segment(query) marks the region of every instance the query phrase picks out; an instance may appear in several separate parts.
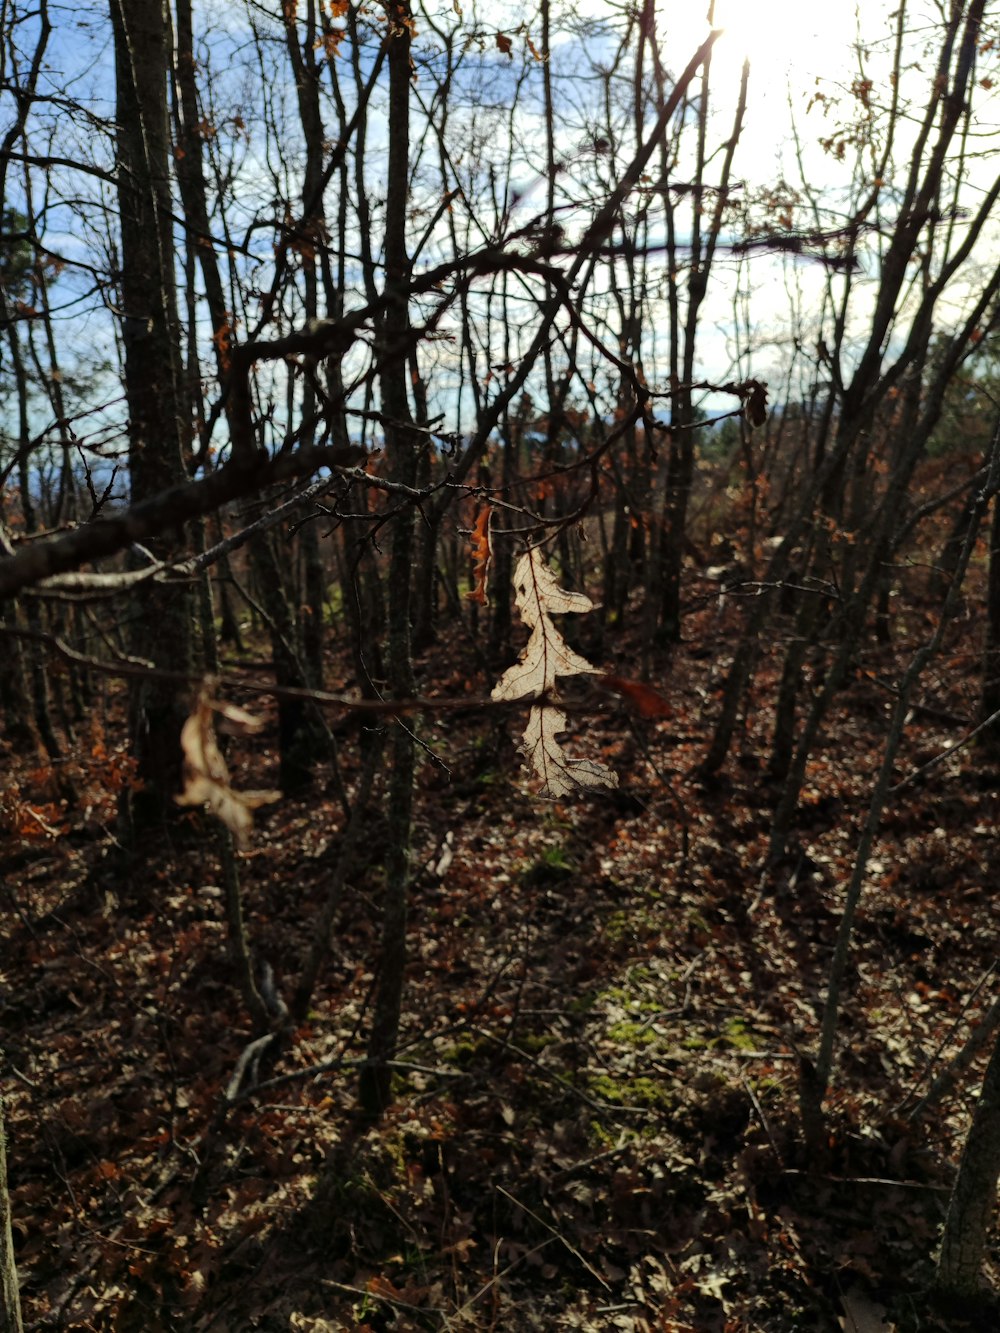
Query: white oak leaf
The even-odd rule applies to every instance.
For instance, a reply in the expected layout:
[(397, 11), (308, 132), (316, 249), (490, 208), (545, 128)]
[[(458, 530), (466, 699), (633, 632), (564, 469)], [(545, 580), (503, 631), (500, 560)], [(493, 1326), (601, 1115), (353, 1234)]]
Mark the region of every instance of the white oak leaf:
[(219, 731), (232, 735), (251, 735), (259, 733), (264, 728), (264, 721), (241, 707), (221, 700), (213, 699), (210, 702), (212, 711), (218, 714), (221, 720), (217, 727)]
[[(503, 674), (492, 690), (493, 700), (510, 701), (526, 698), (554, 700), (558, 678), (584, 674), (600, 674), (592, 664), (568, 646), (551, 619), (551, 614), (592, 611), (594, 605), (588, 596), (562, 589), (537, 547), (519, 559), (514, 576), (517, 609), (532, 632), (517, 662)], [(520, 749), (541, 780), (541, 793), (554, 799), (582, 789), (595, 789), (618, 786), (617, 775), (596, 760), (569, 758), (556, 738), (566, 729), (566, 718), (562, 710), (543, 701), (531, 708)]]
[(531, 708), (527, 725), (519, 748), (542, 781), (544, 794), (554, 799), (569, 795), (581, 789), (605, 789), (618, 787), (618, 775), (600, 762), (590, 759), (571, 759), (556, 739), (566, 728), (566, 715), (557, 708), (549, 706)]
[(227, 767), (217, 742), (213, 721), (213, 711), (218, 711), (233, 727), (245, 733), (259, 729), (258, 720), (238, 707), (210, 698), (207, 690), (203, 688), (192, 713), (184, 723), (180, 739), (184, 760), (184, 790), (174, 798), (180, 806), (203, 806), (229, 828), (238, 847), (243, 851), (247, 848), (253, 823), (252, 810), (280, 799), (282, 793), (275, 791), (236, 792), (231, 786)]
[(493, 689), (491, 697), (497, 700), (507, 700), (551, 694), (555, 687), (557, 676), (570, 676), (580, 674), (593, 674), (597, 671), (587, 660), (569, 648), (548, 616), (543, 614), (535, 625), (518, 661), (503, 674)]
[(515, 603), (525, 623), (530, 627), (534, 627), (542, 616), (565, 613), (585, 613), (594, 609), (594, 604), (586, 594), (567, 591), (560, 586), (538, 547), (531, 549), (519, 559), (514, 575)]

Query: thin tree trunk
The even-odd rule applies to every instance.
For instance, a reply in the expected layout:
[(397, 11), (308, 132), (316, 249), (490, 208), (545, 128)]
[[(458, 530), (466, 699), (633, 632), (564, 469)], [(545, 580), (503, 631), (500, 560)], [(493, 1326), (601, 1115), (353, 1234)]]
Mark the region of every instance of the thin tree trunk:
[[(767, 774), (773, 779), (782, 781), (787, 777), (795, 751), (797, 705), (803, 670), (810, 650), (816, 647), (824, 627), (823, 611), (826, 600), (818, 591), (799, 593), (801, 600), (795, 619), (793, 636), (786, 649), (775, 709), (775, 720)], [(829, 566), (829, 544), (821, 535), (817, 550), (813, 553), (812, 566), (818, 579)]]
[[(4, 735), (16, 753), (28, 753), (38, 744), (30, 723), (31, 709), (23, 652), (20, 639), (13, 635), (7, 635), (3, 659), (0, 663), (0, 703), (4, 716)], [(0, 606), (0, 632), (5, 626), (16, 627), (18, 617), (17, 602), (10, 601)]]
[(370, 801), (382, 753), (382, 739), (380, 734), (366, 754), (361, 776), (341, 842), (325, 900), (316, 924), (309, 953), (294, 994), (291, 1013), (300, 1021), (305, 1019), (321, 969), (330, 951), (332, 925), (348, 876), (354, 863), (362, 837), (368, 825)]
[[(281, 565), (274, 549), (272, 532), (255, 533), (249, 544), (250, 560), (271, 643), (276, 683), (284, 687), (307, 688), (311, 685), (303, 662), (298, 629), (282, 575)], [(278, 699), (278, 725), (280, 785), (287, 793), (301, 790), (311, 779), (313, 763), (319, 755), (316, 729), (310, 719), (308, 702), (302, 698), (283, 695)]]
[[(181, 371), (173, 248), (169, 121), (167, 109), (168, 25), (162, 0), (110, 0), (115, 49), (118, 189), (121, 221), (121, 296), (126, 388), (129, 413), (129, 472), (133, 504), (160, 494), (187, 477), (183, 459)], [(187, 709), (177, 688), (150, 677), (137, 679), (130, 690), (129, 735), (144, 788), (124, 814), (139, 825), (164, 819), (182, 775), (179, 733)], [(146, 589), (131, 605), (132, 650), (169, 672), (191, 671), (193, 652), (191, 595), (183, 585)], [(160, 539), (149, 544), (155, 558), (168, 557), (172, 543)]]
[[(681, 596), (683, 561), (688, 542), (687, 517), (694, 476), (695, 411), (690, 387), (694, 380), (695, 355), (700, 307), (703, 302), (723, 221), (723, 202), (727, 195), (734, 154), (743, 128), (750, 66), (744, 63), (731, 133), (725, 147), (715, 206), (703, 228), (700, 201), (691, 214), (690, 263), (680, 384), (676, 386), (671, 405), (671, 429), (660, 554), (658, 635), (664, 642), (678, 642), (681, 637)], [(702, 66), (701, 93), (698, 103), (696, 166), (693, 178), (699, 201), (709, 159), (706, 144), (709, 110), (711, 58), (708, 54)], [(714, 2), (709, 4), (709, 22), (714, 12)]]
[[(316, 0), (307, 0), (303, 7), (285, 6), (285, 40), (294, 75), (305, 154), (302, 190), (302, 214), (299, 226), (301, 241), (299, 258), (303, 274), (304, 320), (308, 326), (319, 317), (320, 268), (317, 256), (324, 253), (328, 237), (323, 200), (323, 178), (326, 135), (319, 96), (320, 76), (325, 62), (316, 59), (320, 16)], [(308, 522), (301, 528), (299, 540), (303, 563), (303, 595), (301, 605), (301, 659), (311, 688), (323, 687), (324, 610), (326, 599), (326, 578), (316, 523)], [(317, 404), (316, 388), (310, 372), (302, 380), (301, 419), (305, 425), (300, 442), (304, 448), (314, 443), (314, 431), (308, 424), (315, 416)], [(336, 317), (338, 300), (327, 265), (323, 272), (328, 317)]]
[[(986, 638), (983, 665), (983, 678), (980, 702), (980, 720), (984, 721), (1000, 711), (1000, 497), (993, 498), (993, 510), (990, 535), (988, 583), (986, 617)], [(980, 734), (979, 743), (983, 749), (993, 755), (1000, 751), (1000, 727), (995, 724)]]
[(13, 1244), (12, 1223), (8, 1187), (6, 1153), (6, 1140), (3, 1097), (0, 1097), (0, 1333), (22, 1333), (22, 1323), (16, 1267)]
[[(417, 442), (412, 432), (405, 359), (409, 325), (406, 294), (409, 266), (406, 244), (406, 229), (409, 176), (410, 11), (405, 0), (396, 8), (397, 26), (389, 43), (388, 190), (386, 205), (386, 314), (380, 323), (381, 389), (383, 412), (389, 424), (386, 429), (386, 448), (392, 479), (411, 486), (415, 477)], [(415, 751), (414, 736), (401, 718), (395, 724), (390, 747), (391, 765), (387, 806), (388, 835), (385, 863), (381, 957), (367, 1061), (362, 1069), (359, 1092), (363, 1112), (371, 1118), (380, 1115), (389, 1104), (391, 1091), (391, 1061), (395, 1054), (400, 1021), (406, 950), (406, 934)], [(390, 562), (388, 604), (388, 662), (390, 687), (396, 697), (405, 697), (413, 691), (410, 619), (410, 581), (413, 546), (414, 511), (408, 506), (395, 517)]]
[(978, 1293), (987, 1240), (995, 1213), (998, 1178), (1000, 1174), (1000, 1041), (994, 1046), (959, 1167), (946, 1218), (936, 1277), (936, 1287), (944, 1294), (967, 1299)]
[[(27, 373), (22, 354), (16, 322), (11, 318), (8, 327), (8, 337), (18, 405), (18, 452), (17, 459), (19, 494), (25, 531), (30, 534), (38, 528), (38, 520), (33, 498), (31, 469), (29, 465), (30, 431)], [(37, 732), (50, 759), (54, 761), (61, 757), (61, 748), (52, 725), (48, 681), (40, 655), (32, 652), (28, 659), (28, 678), (30, 682), (31, 707)], [(23, 606), (23, 613), (32, 632), (39, 635), (46, 629), (37, 599), (27, 598)], [(0, 300), (0, 313), (6, 313), (7, 303)]]
[(225, 903), (230, 952), (236, 970), (242, 996), (255, 1027), (260, 1032), (266, 1032), (270, 1025), (268, 1009), (258, 988), (254, 974), (253, 960), (243, 915), (242, 896), (239, 873), (232, 836), (227, 828), (219, 828), (219, 852), (225, 892)]
[[(245, 923), (239, 869), (233, 837), (229, 829), (221, 825), (218, 829), (218, 850), (225, 895), (225, 908), (230, 956), (236, 971), (242, 997), (256, 1030), (262, 1033), (270, 1028), (270, 1016), (254, 975), (253, 956)], [(220, 669), (218, 646), (215, 636), (209, 584), (206, 573), (202, 580), (203, 597), (200, 604), (201, 631), (205, 646), (206, 669), (214, 674)], [(199, 544), (203, 549), (203, 528), (199, 520)]]

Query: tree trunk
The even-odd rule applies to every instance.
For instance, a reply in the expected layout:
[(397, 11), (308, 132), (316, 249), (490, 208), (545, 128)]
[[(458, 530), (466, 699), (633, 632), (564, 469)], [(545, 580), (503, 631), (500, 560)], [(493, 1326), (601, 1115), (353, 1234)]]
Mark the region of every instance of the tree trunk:
[(8, 1189), (6, 1155), (6, 1143), (3, 1098), (0, 1096), (0, 1333), (21, 1333), (22, 1325), (17, 1274), (13, 1246), (12, 1224)]
[[(407, 387), (406, 355), (409, 325), (406, 292), (409, 271), (406, 230), (409, 172), (410, 10), (405, 0), (395, 10), (396, 26), (389, 46), (388, 191), (386, 206), (386, 312), (379, 325), (380, 381), (383, 413), (386, 419), (386, 449), (392, 480), (412, 486), (416, 473), (417, 441), (409, 427), (412, 423)], [(381, 1114), (390, 1102), (392, 1061), (398, 1040), (406, 951), (407, 908), (415, 752), (414, 737), (407, 723), (398, 719), (390, 741), (391, 770), (387, 805), (388, 834), (385, 861), (381, 958), (367, 1061), (362, 1070), (359, 1093), (363, 1113), (372, 1118)], [(413, 692), (410, 620), (410, 573), (412, 565), (414, 510), (408, 505), (394, 519), (388, 594), (388, 661), (390, 689), (395, 697), (405, 697)]]
[[(129, 466), (132, 503), (152, 497), (183, 481), (181, 372), (173, 249), (167, 78), (170, 49), (167, 15), (160, 0), (114, 0), (110, 8), (114, 35), (117, 101), (117, 170), (121, 225), (120, 293), (129, 423)], [(151, 676), (132, 683), (129, 714), (130, 739), (144, 786), (128, 813), (139, 826), (164, 818), (181, 780), (179, 734), (186, 710), (182, 691)], [(130, 607), (131, 650), (165, 672), (192, 671), (192, 604), (185, 586), (146, 586)], [(149, 543), (155, 558), (170, 555), (170, 541)]]
[[(38, 518), (33, 499), (30, 461), (31, 437), (28, 397), (28, 381), (16, 323), (12, 318), (7, 327), (18, 408), (18, 444), (17, 467), (20, 502), (26, 532), (33, 533), (38, 528)], [(28, 659), (28, 678), (30, 682), (31, 705), (36, 729), (50, 760), (55, 761), (61, 757), (61, 749), (52, 725), (48, 681), (41, 656), (33, 652)], [(30, 632), (40, 636), (46, 629), (37, 599), (27, 598), (22, 608)], [(7, 302), (0, 300), (0, 315), (7, 315)]]
[(660, 597), (658, 638), (665, 643), (679, 642), (681, 638), (681, 591), (688, 505), (693, 477), (693, 434), (682, 407), (678, 412), (679, 428), (671, 433), (668, 457), (668, 470), (662, 520), (662, 539), (660, 557)]
[[(270, 638), (276, 682), (279, 686), (302, 689), (311, 686), (303, 661), (299, 631), (282, 574), (281, 562), (274, 549), (272, 532), (255, 533), (248, 545), (251, 564)], [(281, 695), (278, 700), (278, 725), (280, 784), (285, 793), (301, 790), (311, 779), (313, 765), (319, 754), (316, 729), (310, 718), (310, 705), (304, 698)]]
[[(328, 237), (323, 200), (323, 176), (326, 136), (318, 90), (324, 63), (316, 58), (320, 17), (315, 0), (306, 0), (305, 6), (284, 6), (286, 46), (294, 74), (305, 153), (302, 193), (302, 214), (298, 229), (301, 240), (299, 256), (303, 280), (303, 313), (306, 326), (319, 317), (320, 270), (316, 255), (324, 255)], [(303, 560), (303, 593), (301, 631), (302, 662), (312, 688), (323, 687), (324, 612), (326, 597), (326, 578), (316, 524), (308, 521), (300, 531), (300, 548)], [(317, 393), (311, 374), (307, 373), (302, 379), (302, 447), (314, 444), (314, 431), (310, 423), (316, 415)], [(328, 318), (339, 314), (327, 259), (323, 271)]]
[[(983, 666), (983, 677), (980, 704), (980, 720), (984, 721), (1000, 711), (1000, 497), (993, 498), (993, 511), (990, 534), (988, 583), (986, 615), (986, 636)], [(994, 723), (980, 734), (980, 746), (993, 757), (1000, 755), (1000, 725)]]
[[(3, 712), (5, 737), (16, 753), (30, 753), (37, 743), (30, 723), (31, 709), (24, 659), (20, 639), (11, 635), (6, 637), (5, 651), (0, 666), (0, 706)], [(0, 633), (6, 625), (16, 629), (18, 605), (12, 601), (0, 606)]]
[(382, 754), (382, 733), (374, 732), (340, 844), (336, 863), (331, 873), (326, 898), (317, 919), (310, 948), (294, 993), (292, 1012), (297, 1020), (304, 1021), (323, 965), (330, 951), (333, 921), (342, 899), (347, 878), (358, 859), (358, 851), (365, 833), (370, 827), (370, 802)]
[(816, 647), (829, 616), (829, 609), (818, 589), (824, 577), (828, 574), (831, 557), (828, 543), (821, 533), (810, 562), (817, 585), (817, 592), (803, 592), (795, 618), (793, 634), (785, 653), (775, 710), (775, 719), (768, 773), (773, 780), (783, 781), (787, 778), (795, 752), (797, 708), (805, 664), (811, 650)]
[(998, 1177), (1000, 1173), (1000, 1041), (994, 1047), (960, 1163), (946, 1218), (935, 1284), (940, 1292), (967, 1299), (977, 1294), (989, 1230), (994, 1216)]

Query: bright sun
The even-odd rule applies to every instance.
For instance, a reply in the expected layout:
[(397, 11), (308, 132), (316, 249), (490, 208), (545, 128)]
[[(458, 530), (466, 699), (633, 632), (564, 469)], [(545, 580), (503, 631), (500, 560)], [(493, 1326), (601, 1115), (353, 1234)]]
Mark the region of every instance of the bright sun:
[(829, 67), (832, 60), (842, 66), (856, 30), (857, 0), (826, 0), (812, 5), (798, 0), (716, 0), (712, 26), (725, 29), (717, 49), (721, 59), (738, 63), (749, 58), (752, 76), (757, 82), (771, 76), (782, 77), (790, 67), (808, 74), (818, 73), (822, 65)]

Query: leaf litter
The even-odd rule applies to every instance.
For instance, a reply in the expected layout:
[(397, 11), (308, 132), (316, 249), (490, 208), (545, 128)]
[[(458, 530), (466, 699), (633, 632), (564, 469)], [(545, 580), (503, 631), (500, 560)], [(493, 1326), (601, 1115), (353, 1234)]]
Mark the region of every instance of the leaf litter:
[[(404, 1025), (393, 1109), (378, 1128), (358, 1127), (352, 1105), (375, 963), (379, 866), (374, 834), (334, 922), (334, 952), (321, 990), (273, 1069), (220, 1120), (221, 1094), (250, 1035), (226, 949), (219, 876), (205, 814), (191, 806), (186, 835), (150, 858), (139, 886), (110, 873), (91, 822), (116, 799), (84, 756), (75, 757), (85, 798), (63, 837), (12, 846), (2, 981), (15, 1238), (30, 1325), (108, 1329), (550, 1329), (837, 1330), (885, 1314), (899, 1329), (961, 1327), (937, 1318), (921, 1297), (977, 1078), (975, 1067), (930, 1118), (913, 1125), (896, 1108), (954, 1053), (991, 1001), (992, 933), (976, 928), (992, 909), (992, 839), (1000, 810), (992, 786), (936, 772), (886, 819), (859, 927), (823, 1172), (802, 1158), (797, 1125), (797, 1051), (809, 1049), (853, 839), (874, 764), (863, 683), (846, 693), (810, 773), (794, 856), (774, 890), (748, 913), (771, 814), (756, 755), (766, 752), (769, 718), (752, 714), (731, 774), (710, 788), (690, 776), (706, 736), (704, 663), (681, 651), (664, 694), (676, 720), (631, 733), (614, 714), (590, 718), (587, 742), (630, 783), (541, 806), (484, 720), (448, 737), (452, 782), (430, 767), (419, 790), (415, 866), (438, 864), (443, 828), (452, 835), (445, 871), (415, 876)], [(294, 985), (312, 907), (322, 901), (342, 815), (317, 792), (269, 808), (243, 870), (248, 930), (282, 986)], [(232, 765), (265, 772), (273, 709), (262, 733), (237, 735)], [(942, 749), (950, 734), (930, 719), (914, 728), (908, 760)], [(303, 855), (302, 827), (320, 821), (330, 832), (315, 855)], [(25, 802), (45, 800), (44, 775), (15, 774)], [(422, 664), (429, 678), (446, 678), (448, 650)], [(199, 721), (200, 765), (211, 776), (211, 741)]]

